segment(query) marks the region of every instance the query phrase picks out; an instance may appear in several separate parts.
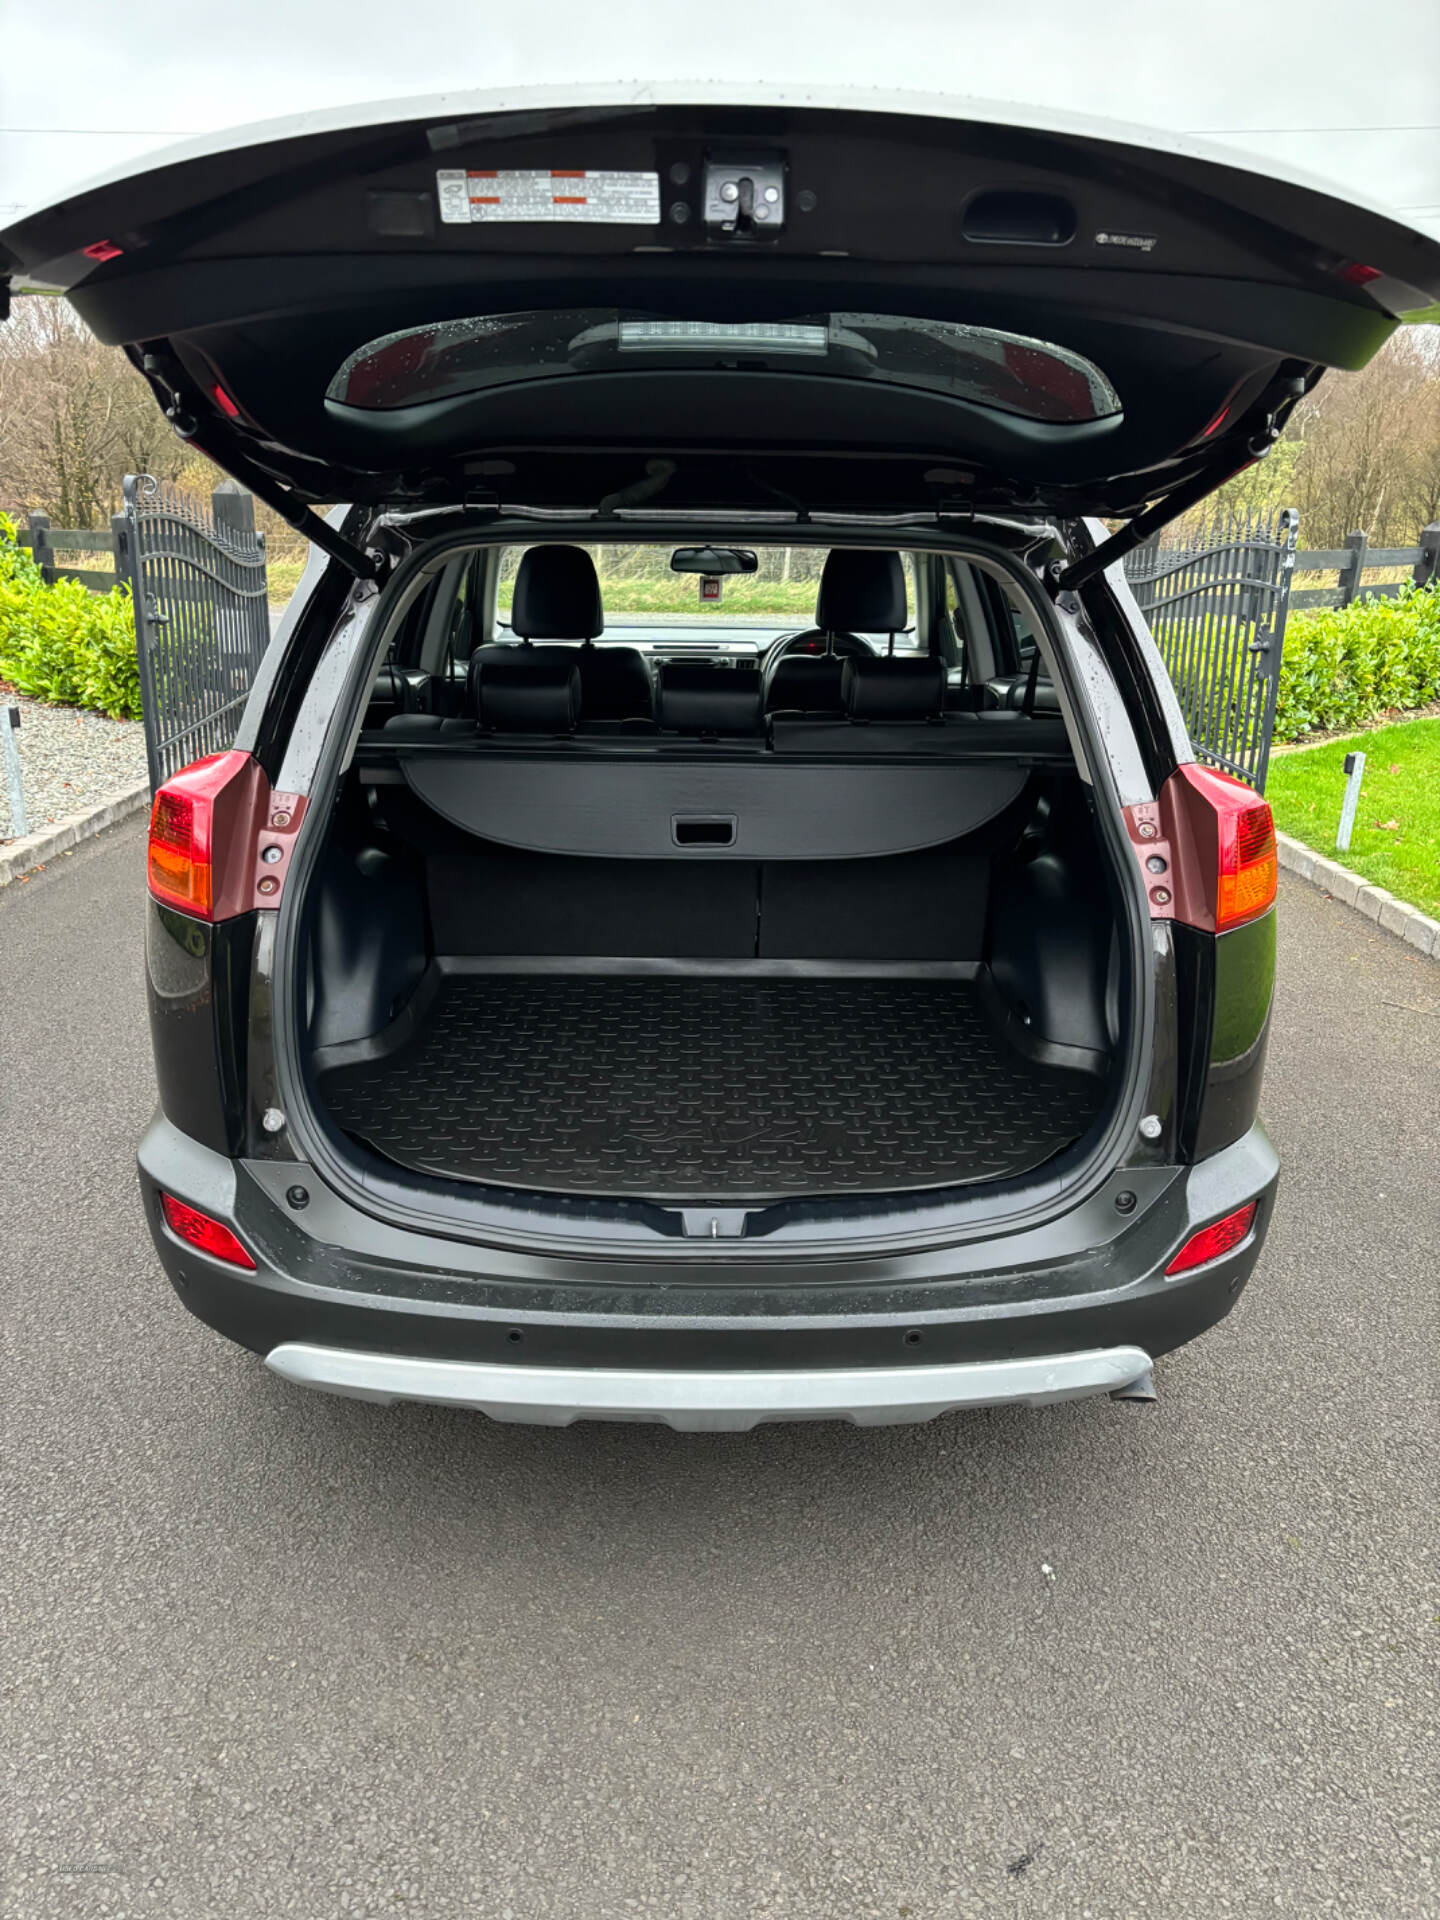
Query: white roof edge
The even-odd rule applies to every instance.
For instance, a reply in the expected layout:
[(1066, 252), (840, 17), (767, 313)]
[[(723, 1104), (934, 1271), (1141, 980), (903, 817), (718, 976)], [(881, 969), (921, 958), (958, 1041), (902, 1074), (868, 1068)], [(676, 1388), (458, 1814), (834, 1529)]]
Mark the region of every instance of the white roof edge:
[(739, 84), (732, 81), (666, 79), (662, 81), (603, 81), (420, 95), (327, 108), (229, 128), (151, 150), (73, 185), (59, 199), (28, 206), (8, 226), (99, 189), (180, 163), (298, 137), (414, 120), (431, 120), (439, 124), (513, 111), (620, 106), (714, 105), (836, 109), (947, 119), (1103, 140), (1238, 169), (1329, 196), (1434, 239), (1394, 209), (1333, 180), (1276, 160), (1187, 134), (1018, 102), (905, 90), (778, 83)]

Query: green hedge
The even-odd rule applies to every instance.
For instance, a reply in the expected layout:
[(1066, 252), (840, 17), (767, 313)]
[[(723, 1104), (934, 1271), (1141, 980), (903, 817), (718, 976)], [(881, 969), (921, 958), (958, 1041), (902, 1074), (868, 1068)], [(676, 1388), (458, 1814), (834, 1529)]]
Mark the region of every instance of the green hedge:
[(14, 522), (0, 513), (0, 678), (13, 683), (21, 693), (47, 701), (83, 707), (122, 719), (138, 718), (141, 711), (139, 675), (132, 611), (128, 591), (121, 586), (99, 596), (71, 579), (46, 585), (29, 553), (16, 543)]
[(1440, 590), (1407, 588), (1400, 596), (1385, 599), (1363, 598), (1347, 608), (1291, 615), (1286, 628), (1277, 700), (1276, 739), (1290, 742), (1314, 731), (1352, 729), (1391, 709), (1410, 709), (1440, 698)]

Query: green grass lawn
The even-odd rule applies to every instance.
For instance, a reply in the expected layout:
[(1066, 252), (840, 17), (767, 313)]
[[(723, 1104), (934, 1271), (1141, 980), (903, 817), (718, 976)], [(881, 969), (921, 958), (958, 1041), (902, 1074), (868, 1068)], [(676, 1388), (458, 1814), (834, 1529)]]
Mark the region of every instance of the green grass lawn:
[(287, 558), (268, 561), (267, 570), (268, 601), (273, 606), (283, 607), (293, 594), (304, 568), (305, 560), (303, 556), (296, 558)]
[[(1276, 755), (1271, 758), (1266, 790), (1279, 828), (1433, 916), (1440, 917), (1440, 719), (1432, 718), (1394, 725), (1306, 750)], [(1351, 849), (1339, 854), (1334, 845), (1345, 785), (1343, 762), (1347, 751), (1363, 750), (1367, 757)]]

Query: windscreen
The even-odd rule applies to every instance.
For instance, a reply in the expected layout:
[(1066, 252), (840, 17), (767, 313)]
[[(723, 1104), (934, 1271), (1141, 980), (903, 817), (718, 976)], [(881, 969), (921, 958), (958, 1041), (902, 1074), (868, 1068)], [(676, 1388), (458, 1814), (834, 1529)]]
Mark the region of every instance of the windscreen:
[(391, 334), (366, 343), (343, 362), (327, 389), (328, 400), (367, 410), (401, 409), (524, 381), (647, 368), (800, 372), (867, 380), (925, 390), (1052, 425), (1081, 424), (1120, 414), (1120, 400), (1108, 379), (1093, 363), (1060, 346), (1024, 336), (950, 321), (860, 312), (842, 312), (763, 322), (679, 320), (600, 308), (505, 314), (450, 321)]
[[(606, 640), (645, 647), (655, 643), (676, 648), (734, 641), (763, 647), (779, 637), (813, 628), (820, 580), (826, 557), (825, 549), (758, 545), (756, 571), (718, 580), (671, 569), (671, 545), (598, 543), (586, 548), (595, 564), (604, 612)], [(515, 577), (526, 547), (509, 545), (501, 550), (496, 585), (495, 634), (507, 640)], [(916, 625), (915, 557), (906, 551), (901, 554), (910, 620), (893, 638), (894, 652), (924, 651)], [(866, 634), (878, 652), (893, 646), (888, 633)]]

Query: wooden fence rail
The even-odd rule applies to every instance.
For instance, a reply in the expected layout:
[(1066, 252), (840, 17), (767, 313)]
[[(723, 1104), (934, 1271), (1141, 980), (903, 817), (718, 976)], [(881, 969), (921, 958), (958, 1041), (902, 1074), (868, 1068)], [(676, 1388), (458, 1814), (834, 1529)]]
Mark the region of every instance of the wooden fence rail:
[(123, 582), (119, 573), (95, 568), (74, 568), (58, 566), (55, 556), (58, 551), (115, 554), (114, 536), (110, 529), (98, 530), (53, 529), (48, 515), (32, 511), (27, 517), (27, 526), (17, 531), (17, 544), (29, 547), (45, 581), (52, 584), (58, 579), (74, 579), (93, 590), (104, 592)]
[[(1393, 597), (1401, 592), (1405, 582), (1366, 583), (1365, 571), (1410, 567), (1412, 582), (1419, 587), (1440, 581), (1440, 523), (1432, 523), (1422, 530), (1416, 547), (1371, 549), (1365, 532), (1351, 533), (1341, 549), (1301, 550), (1295, 555), (1295, 573), (1336, 573), (1335, 585), (1292, 590), (1288, 601), (1291, 609), (1347, 606), (1361, 596)], [(55, 559), (57, 552), (88, 552), (116, 554), (113, 531), (53, 529), (48, 515), (34, 511), (27, 516), (27, 526), (17, 532), (18, 545), (29, 547), (47, 582), (62, 578), (74, 579), (99, 592), (122, 583), (122, 574), (99, 569), (63, 567)]]
[(1316, 588), (1291, 589), (1290, 604), (1291, 610), (1318, 607), (1346, 607), (1362, 596), (1385, 598), (1400, 594), (1407, 582), (1365, 583), (1365, 571), (1409, 567), (1413, 584), (1424, 587), (1440, 579), (1440, 523), (1433, 523), (1422, 529), (1417, 547), (1371, 549), (1364, 531), (1350, 533), (1341, 549), (1298, 551), (1295, 557), (1295, 574), (1336, 572), (1336, 585)]

